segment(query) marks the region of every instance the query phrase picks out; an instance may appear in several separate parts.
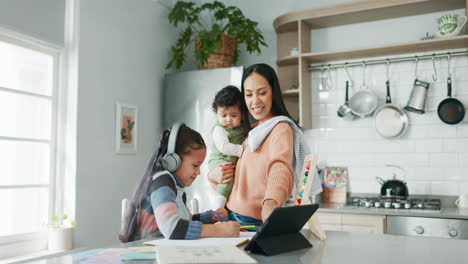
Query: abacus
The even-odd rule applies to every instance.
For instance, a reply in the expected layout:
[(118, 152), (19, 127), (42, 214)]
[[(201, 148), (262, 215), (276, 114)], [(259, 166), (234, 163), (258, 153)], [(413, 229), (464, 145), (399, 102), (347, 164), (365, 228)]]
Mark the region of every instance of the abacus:
[[(311, 204), (310, 195), (311, 187), (315, 173), (317, 163), (318, 159), (318, 155), (311, 154), (306, 156), (304, 162), (302, 171), (299, 180), (296, 192), (295, 199), (295, 205)], [(315, 214), (309, 219), (308, 224), (311, 232), (321, 240), (326, 240), (326, 235), (318, 219), (317, 214)]]

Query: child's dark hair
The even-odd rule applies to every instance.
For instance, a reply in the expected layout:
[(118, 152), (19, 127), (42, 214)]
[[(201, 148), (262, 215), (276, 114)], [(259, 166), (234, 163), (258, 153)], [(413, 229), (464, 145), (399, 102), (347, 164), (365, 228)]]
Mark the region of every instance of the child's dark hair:
[(225, 87), (216, 93), (214, 100), (212, 104), (212, 108), (214, 112), (217, 112), (219, 106), (220, 107), (229, 107), (233, 106), (238, 105), (242, 113), (242, 105), (243, 97), (241, 92), (237, 87), (230, 85)]
[[(136, 236), (139, 226), (138, 220), (140, 208), (143, 200), (147, 194), (148, 188), (152, 180), (153, 175), (158, 172), (163, 170), (161, 161), (167, 152), (168, 143), (170, 132), (169, 128), (162, 131), (159, 146), (154, 152), (147, 165), (143, 175), (135, 191), (128, 209), (125, 214), (124, 224), (118, 238), (125, 243), (139, 238)], [(197, 131), (193, 130), (185, 125), (182, 125), (179, 129), (176, 141), (175, 151), (182, 159), (184, 155), (188, 154), (193, 150), (198, 150), (206, 147), (205, 143), (201, 135)]]

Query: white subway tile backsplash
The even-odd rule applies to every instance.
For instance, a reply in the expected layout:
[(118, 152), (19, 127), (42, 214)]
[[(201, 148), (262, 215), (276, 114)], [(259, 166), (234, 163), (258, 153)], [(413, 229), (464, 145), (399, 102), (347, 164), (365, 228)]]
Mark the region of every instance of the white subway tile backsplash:
[(420, 167), (429, 166), (429, 154), (425, 153), (384, 153), (386, 154), (374, 153), (374, 161), (375, 161), (374, 165), (378, 167), (382, 167), (387, 164), (392, 164), (404, 167)]
[[(459, 156), (459, 167), (462, 168), (466, 168), (464, 169), (468, 168), (468, 153), (460, 153)], [(467, 172), (468, 175), (468, 170), (466, 170)], [(468, 178), (467, 179), (468, 181)]]
[(429, 136), (432, 138), (452, 138), (456, 137), (457, 133), (457, 130), (455, 126), (451, 126), (446, 124), (439, 120), (439, 121), (441, 125), (433, 125), (428, 127), (430, 134)]
[(363, 154), (355, 153), (351, 155), (344, 153), (326, 153), (328, 157), (326, 161), (326, 165), (329, 166), (345, 166), (350, 168), (354, 168), (356, 166), (366, 167), (370, 167), (374, 165), (374, 155), (367, 153)]
[(436, 195), (457, 195), (459, 192), (459, 185), (457, 182), (441, 181), (433, 181), (435, 182), (431, 182), (431, 194)]
[(461, 182), (459, 188), (459, 193), (458, 193), (459, 195), (464, 194), (468, 194), (468, 181), (464, 181), (466, 182)]
[(453, 168), (446, 168), (444, 172), (444, 178), (445, 180), (454, 181), (460, 180), (460, 181), (464, 180), (468, 180), (468, 174), (466, 170), (467, 169), (455, 167)]
[(451, 138), (452, 139), (443, 139), (443, 152), (458, 152), (458, 145), (459, 141), (460, 140)]
[(458, 165), (458, 154), (454, 153), (431, 153), (429, 154), (430, 158), (430, 166), (433, 167), (451, 168), (459, 166)]
[(420, 167), (416, 167), (409, 173), (408, 173), (406, 178), (409, 180), (426, 181), (439, 181), (443, 179), (444, 177), (444, 168), (436, 168)]
[(452, 70), (452, 74), (451, 76), (452, 80), (461, 81), (468, 81), (468, 67), (457, 67)]
[(443, 140), (441, 139), (416, 139), (418, 140), (414, 140), (414, 142), (415, 146), (414, 151), (418, 153), (427, 153), (442, 152), (444, 146), (443, 144)]
[(407, 183), (409, 195), (422, 195), (427, 194), (431, 192), (431, 184), (430, 182), (418, 181), (408, 181)]
[[(457, 195), (459, 191), (468, 192), (468, 118), (456, 125), (447, 125), (440, 120), (437, 113), (438, 104), (447, 97), (447, 58), (437, 58), (435, 62), (437, 69), (437, 81), (432, 80), (433, 69), (431, 60), (419, 60), (417, 75), (419, 79), (430, 82), (424, 115), (407, 112), (410, 124), (406, 135), (394, 140), (384, 139), (376, 133), (372, 117), (358, 119), (353, 121), (347, 121), (337, 116), (336, 111), (344, 103), (345, 91), (345, 81), (349, 79), (343, 68), (336, 69), (329, 71), (332, 78), (331, 84), (327, 84), (328, 72), (312, 71), (312, 101), (313, 129), (304, 132), (312, 151), (319, 154), (319, 166), (346, 166), (349, 170), (350, 192), (379, 193), (380, 186), (375, 179), (375, 175), (386, 179), (390, 178), (393, 172), (397, 173), (397, 177), (407, 180), (410, 194)], [(402, 107), (406, 106), (413, 87), (415, 76), (415, 63), (411, 62), (391, 63), (389, 70), (392, 102)], [(452, 57), (451, 66), (453, 96), (468, 107), (468, 56)], [(378, 95), (380, 104), (385, 104), (386, 65), (382, 64), (366, 66), (365, 85)], [(363, 80), (362, 67), (347, 68), (355, 83), (350, 89), (350, 97), (362, 88)], [(404, 168), (407, 176), (384, 166), (388, 164), (398, 165)]]
[(348, 185), (349, 189), (350, 192), (359, 193), (364, 193), (369, 192), (376, 193), (380, 192), (380, 183), (379, 185), (376, 181), (360, 180), (355, 180), (351, 178), (349, 181)]

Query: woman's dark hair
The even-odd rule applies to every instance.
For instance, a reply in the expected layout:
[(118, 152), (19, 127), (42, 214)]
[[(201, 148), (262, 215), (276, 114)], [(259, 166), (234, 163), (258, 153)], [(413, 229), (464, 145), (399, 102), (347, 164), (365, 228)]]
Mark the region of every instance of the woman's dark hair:
[[(272, 107), (271, 111), (277, 116), (281, 115), (286, 116), (293, 120), (286, 108), (283, 100), (279, 82), (276, 74), (273, 68), (268, 65), (263, 63), (258, 63), (260, 64), (255, 64), (248, 67), (244, 70), (242, 78), (242, 84), (241, 88), (242, 94), (245, 98), (245, 92), (244, 83), (247, 78), (254, 73), (256, 73), (262, 76), (267, 80), (269, 84), (272, 89)], [(243, 117), (245, 121), (250, 128), (249, 111), (243, 111)], [(242, 100), (243, 104), (243, 109), (247, 109), (247, 106), (245, 104), (245, 100)]]
[(212, 104), (212, 108), (214, 112), (217, 112), (218, 107), (229, 107), (233, 106), (238, 105), (242, 113), (242, 104), (243, 98), (242, 94), (238, 88), (234, 86), (230, 85), (225, 87), (216, 93), (215, 97)]
[[(159, 146), (152, 155), (145, 169), (144, 173), (137, 186), (129, 206), (125, 214), (124, 223), (123, 227), (119, 235), (119, 238), (123, 243), (135, 240), (139, 224), (138, 222), (140, 209), (141, 205), (147, 194), (147, 190), (152, 180), (153, 175), (158, 172), (163, 170), (162, 163), (161, 161), (167, 152), (168, 142), (170, 132), (169, 128), (162, 131)], [(198, 150), (206, 147), (205, 143), (202, 137), (199, 133), (184, 125), (182, 125), (179, 129), (176, 141), (175, 151), (182, 159), (184, 155), (188, 154), (193, 150)]]

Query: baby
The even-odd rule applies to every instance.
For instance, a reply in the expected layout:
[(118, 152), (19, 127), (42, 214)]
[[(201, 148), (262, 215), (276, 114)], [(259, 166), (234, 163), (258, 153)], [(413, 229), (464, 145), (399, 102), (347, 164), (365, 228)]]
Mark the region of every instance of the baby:
[[(216, 94), (212, 106), (213, 111), (217, 114), (217, 123), (213, 129), (212, 136), (214, 145), (211, 149), (211, 153), (209, 159), (209, 168), (211, 170), (224, 163), (229, 162), (235, 165), (238, 159), (241, 155), (243, 151), (242, 143), (247, 135), (248, 132), (242, 121), (242, 111), (241, 105), (243, 97), (239, 89), (234, 86), (226, 86)], [(216, 190), (217, 194), (212, 204), (213, 209), (224, 208), (227, 199), (232, 189), (234, 182), (233, 178), (229, 183), (223, 184), (218, 184)]]

